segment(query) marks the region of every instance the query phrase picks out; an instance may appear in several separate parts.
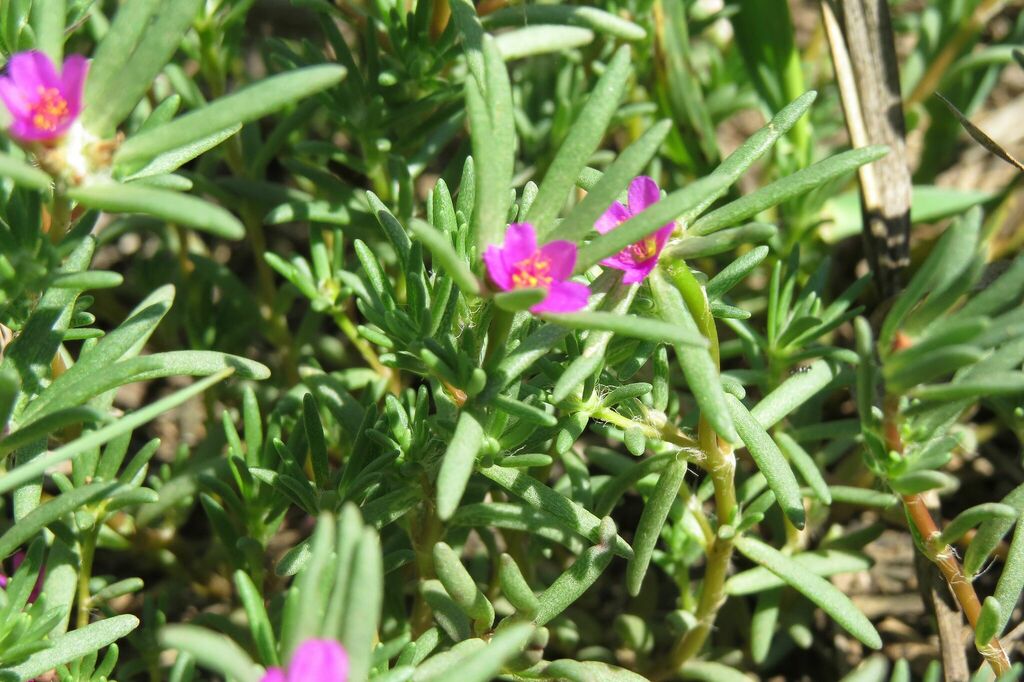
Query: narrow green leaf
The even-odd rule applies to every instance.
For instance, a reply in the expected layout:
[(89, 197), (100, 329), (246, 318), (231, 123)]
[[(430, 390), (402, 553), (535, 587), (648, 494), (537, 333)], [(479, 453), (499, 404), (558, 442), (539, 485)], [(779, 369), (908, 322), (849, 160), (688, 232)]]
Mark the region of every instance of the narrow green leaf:
[(975, 630), (975, 644), (979, 649), (989, 644), (993, 638), (997, 636), (1002, 628), (1002, 609), (999, 601), (996, 597), (990, 596), (984, 600)]
[(573, 682), (648, 682), (648, 679), (628, 670), (597, 661), (579, 661), (571, 659), (559, 659), (548, 664), (543, 670), (543, 674), (553, 679), (564, 679)]
[(533, 25), (502, 33), (495, 37), (495, 44), (503, 59), (510, 61), (538, 55), (553, 53), (562, 53), (591, 43), (594, 39), (594, 33), (588, 29), (579, 27), (547, 25)]
[(414, 678), (419, 682), (441, 682), (452, 679), (452, 668), (457, 668), (457, 676), (460, 682), (490, 682), (501, 672), (506, 662), (525, 649), (535, 630), (535, 626), (530, 623), (516, 623), (500, 629), (484, 647), (474, 649), (447, 668), (434, 675)]
[(593, 311), (575, 313), (549, 314), (544, 317), (561, 326), (574, 329), (610, 331), (618, 335), (674, 345), (693, 346), (706, 349), (708, 342), (704, 337), (664, 321), (632, 315), (609, 312)]
[(697, 660), (687, 662), (679, 672), (679, 678), (686, 680), (695, 680), (701, 682), (749, 682), (749, 678), (744, 674), (735, 668), (718, 662)]
[(770, 249), (766, 246), (758, 246), (736, 259), (714, 276), (706, 285), (706, 291), (709, 299), (719, 299), (723, 296), (741, 281), (760, 264), (769, 253)]
[(999, 603), (1008, 605), (1007, 609), (1001, 613), (995, 635), (1001, 634), (1005, 628), (1012, 614), (1013, 608), (1009, 606), (1017, 604), (1024, 586), (1024, 525), (1018, 521), (994, 594)]
[(722, 191), (728, 186), (726, 179), (710, 175), (670, 194), (620, 225), (610, 232), (600, 235), (580, 249), (575, 270), (578, 273), (584, 272), (598, 262), (647, 237), (666, 224), (675, 221), (683, 214), (697, 205), (709, 196)]
[(478, 634), (482, 634), (493, 627), (495, 614), (493, 606), (477, 585), (463, 565), (459, 557), (450, 546), (443, 542), (437, 542), (433, 549), (434, 566), (438, 577), (446, 591), (463, 612), (475, 621), (474, 625)]
[(581, 170), (599, 145), (620, 102), (632, 69), (630, 48), (624, 45), (618, 49), (589, 97), (548, 169), (527, 217), (528, 221), (535, 225), (540, 235), (545, 236), (551, 234), (555, 218), (563, 206)]
[(531, 289), (518, 289), (496, 293), (493, 298), (496, 305), (502, 309), (511, 312), (516, 312), (527, 310), (540, 303), (547, 297), (548, 293), (546, 289), (540, 288), (535, 288)]
[(443, 521), (449, 519), (458, 507), (467, 484), (476, 464), (476, 458), (483, 443), (483, 429), (475, 417), (464, 410), (459, 416), (455, 430), (444, 456), (437, 479), (437, 502), (438, 514)]
[(337, 84), (345, 77), (346, 69), (338, 65), (316, 65), (266, 78), (178, 118), (166, 124), (135, 135), (124, 143), (115, 154), (115, 164), (125, 164), (152, 159), (158, 155), (200, 140), (232, 126), (258, 119), (296, 101), (310, 97)]
[(625, 40), (634, 41), (643, 40), (646, 36), (646, 31), (636, 24), (597, 7), (562, 5), (523, 5), (505, 7), (482, 18), (483, 25), (488, 28), (541, 24), (565, 24), (590, 28)]
[(831, 383), (839, 375), (839, 368), (834, 364), (825, 360), (816, 360), (797, 374), (792, 375), (766, 396), (749, 412), (764, 429), (769, 429), (806, 402)]
[[(574, 531), (596, 543), (600, 542), (600, 520), (580, 505), (557, 492), (527, 474), (514, 469), (494, 465), (480, 469), (480, 473), (532, 506), (550, 513)], [(633, 549), (620, 536), (615, 537), (613, 553), (628, 559), (634, 555)]]
[(850, 173), (859, 167), (876, 160), (888, 153), (888, 148), (881, 146), (869, 146), (840, 153), (771, 183), (706, 215), (695, 222), (689, 230), (694, 235), (706, 235), (751, 218), (764, 210), (807, 192), (826, 183)]
[(0, 176), (11, 178), (18, 185), (31, 189), (46, 191), (50, 189), (53, 182), (50, 176), (41, 170), (9, 155), (0, 153)]
[(656, 544), (673, 503), (679, 495), (679, 490), (687, 471), (687, 462), (677, 458), (663, 469), (653, 493), (645, 504), (633, 541), (635, 555), (627, 564), (627, 588), (632, 596), (638, 596)]
[(257, 682), (262, 672), (241, 647), (227, 636), (199, 626), (175, 624), (164, 626), (159, 635), (160, 644), (164, 647), (191, 655), (200, 665), (237, 682)]
[(939, 542), (946, 545), (954, 544), (972, 529), (986, 521), (998, 519), (1011, 522), (1017, 519), (1019, 512), (1014, 507), (999, 503), (983, 503), (969, 508), (958, 514), (943, 530), (939, 538)]
[(481, 292), (481, 285), (469, 266), (456, 251), (450, 242), (447, 235), (423, 221), (413, 219), (410, 225), (410, 230), (427, 248), (435, 260), (437, 266), (453, 279), (461, 291), (468, 295), (479, 296)]
[(599, 544), (592, 546), (582, 553), (571, 566), (558, 577), (539, 597), (540, 605), (535, 621), (539, 625), (545, 625), (561, 613), (584, 594), (597, 580), (610, 563), (615, 553), (611, 545), (612, 539), (617, 538), (615, 525), (610, 517), (605, 517), (600, 523), (598, 532)]
[(818, 576), (810, 574), (791, 558), (784, 555), (774, 548), (756, 539), (748, 537), (737, 537), (734, 542), (737, 549), (751, 560), (765, 567), (822, 609), (840, 625), (869, 648), (880, 649), (882, 645), (881, 639), (871, 622), (853, 605), (849, 598), (828, 581)]
[(118, 483), (97, 482), (86, 485), (61, 494), (37, 507), (8, 529), (0, 538), (0, 557), (9, 557), (19, 547), (29, 542), (39, 531), (68, 514), (90, 503), (108, 496), (118, 487)]
[(544, 237), (554, 236), (555, 231), (559, 239), (578, 242), (594, 229), (594, 224), (617, 197), (626, 189), (633, 178), (639, 175), (660, 147), (672, 126), (671, 120), (663, 120), (652, 126), (635, 142), (622, 152), (601, 176), (578, 205), (574, 207), (567, 217), (550, 230)]
[[(963, 560), (964, 571), (968, 578), (972, 578), (977, 575), (1005, 534), (1013, 527), (1015, 520), (998, 518), (993, 518), (982, 523), (967, 549)], [(1002, 499), (1001, 503), (1014, 508), (1019, 513), (1024, 512), (1024, 483), (1016, 487)]]
[[(719, 376), (717, 365), (709, 350), (675, 346), (675, 353), (690, 389), (704, 417), (721, 437), (732, 443), (737, 443), (740, 439), (733, 423)], [(688, 336), (701, 333), (697, 324), (687, 305), (683, 302), (680, 292), (662, 273), (660, 269), (656, 269), (649, 279), (653, 295), (660, 314), (666, 322), (679, 326)]]
[(926, 401), (949, 401), (1008, 395), (1016, 395), (1024, 393), (1024, 372), (1006, 372), (998, 375), (987, 376), (983, 379), (967, 380), (921, 386), (911, 390), (910, 395), (915, 398)]
[[(803, 552), (793, 555), (790, 559), (804, 571), (815, 576), (827, 577), (840, 574), (862, 572), (869, 570), (872, 565), (871, 559), (862, 553), (846, 550), (828, 549)], [(725, 590), (727, 594), (740, 596), (760, 593), (783, 586), (785, 581), (767, 568), (759, 566), (754, 568), (742, 571), (732, 576), (726, 581)]]
[(70, 632), (58, 635), (50, 641), (51, 647), (31, 655), (23, 662), (6, 670), (20, 680), (29, 680), (40, 676), (62, 665), (70, 663), (110, 645), (129, 634), (139, 626), (139, 618), (125, 614), (94, 622)]
[(503, 596), (525, 617), (533, 619), (539, 611), (540, 603), (532, 589), (530, 588), (516, 562), (509, 554), (503, 553), (500, 558), (499, 578)]
[(245, 611), (253, 641), (262, 662), (269, 667), (279, 665), (279, 660), (276, 649), (274, 632), (269, 619), (264, 603), (264, 598), (250, 577), (244, 571), (238, 570), (234, 573), (234, 582), (241, 602)]
[(953, 476), (943, 472), (922, 470), (924, 471), (912, 471), (902, 475), (890, 481), (890, 485), (895, 492), (902, 495), (912, 495), (935, 489), (944, 490), (953, 490), (959, 485), (959, 481)]
[(168, 221), (196, 228), (226, 239), (238, 240), (245, 236), (245, 230), (241, 222), (225, 209), (189, 195), (164, 190), (133, 185), (110, 183), (74, 187), (67, 191), (68, 197), (88, 207), (116, 213), (139, 213), (151, 215)]
[(727, 394), (726, 400), (733, 422), (739, 435), (761, 472), (765, 477), (779, 504), (789, 520), (798, 528), (803, 528), (805, 521), (805, 512), (798, 484), (791, 468), (772, 438), (737, 398)]
[(373, 665), (373, 650), (378, 637), (381, 609), (384, 602), (384, 576), (380, 540), (375, 530), (371, 528), (364, 528), (353, 559), (352, 570), (347, 588), (348, 602), (344, 611), (344, 617), (341, 633), (341, 640), (350, 656), (350, 675), (353, 680), (366, 679)]
[(819, 500), (828, 505), (832, 503), (832, 493), (812, 457), (788, 434), (781, 432), (774, 433), (774, 439), (792, 465), (811, 489)]
[(218, 146), (241, 130), (241, 123), (236, 123), (225, 128), (160, 154), (153, 159), (143, 167), (124, 178), (124, 182), (129, 182), (173, 172), (189, 161)]
[(68, 444), (17, 467), (0, 476), (0, 494), (6, 493), (39, 477), (49, 468), (58, 464), (75, 458), (86, 452), (130, 431), (194, 397), (233, 373), (234, 369), (225, 369), (123, 417), (114, 423), (86, 434)]

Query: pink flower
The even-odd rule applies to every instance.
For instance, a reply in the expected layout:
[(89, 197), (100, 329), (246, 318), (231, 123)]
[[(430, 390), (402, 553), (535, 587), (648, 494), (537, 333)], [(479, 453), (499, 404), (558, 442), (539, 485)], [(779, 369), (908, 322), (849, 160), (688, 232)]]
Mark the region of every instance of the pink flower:
[[(642, 282), (653, 269), (674, 228), (674, 222), (665, 225), (649, 236), (627, 247), (613, 256), (602, 261), (603, 265), (625, 271), (622, 282), (628, 284)], [(628, 208), (616, 200), (596, 223), (594, 228), (601, 234), (607, 233), (660, 200), (659, 188), (652, 178), (640, 175), (631, 182), (628, 192)]]
[(76, 120), (82, 110), (82, 95), (88, 64), (85, 57), (78, 55), (69, 56), (64, 62), (62, 72), (59, 76), (52, 62), (45, 54), (35, 51), (15, 53), (8, 62), (7, 76), (0, 77), (0, 99), (14, 118), (10, 131), (13, 136), (24, 141), (50, 141), (62, 136)]
[(548, 312), (574, 312), (586, 306), (589, 294), (588, 286), (570, 280), (577, 257), (577, 248), (573, 243), (562, 240), (555, 240), (538, 248), (535, 230), (529, 223), (515, 223), (508, 226), (503, 247), (489, 245), (483, 256), (491, 280), (503, 291), (532, 288), (546, 289), (548, 295), (530, 310), (535, 313)]
[(269, 668), (260, 682), (348, 682), (349, 660), (344, 648), (337, 642), (332, 640), (310, 639), (302, 643), (293, 653), (286, 669), (278, 668)]
[[(40, 571), (32, 591), (28, 599), (29, 603), (33, 603), (38, 597), (42, 588), (45, 575), (45, 568)], [(14, 555), (12, 559), (13, 572), (18, 569), (25, 559), (26, 555), (24, 551), (19, 550)], [(2, 567), (0, 567), (0, 588), (6, 589), (10, 579), (7, 574), (3, 572)]]

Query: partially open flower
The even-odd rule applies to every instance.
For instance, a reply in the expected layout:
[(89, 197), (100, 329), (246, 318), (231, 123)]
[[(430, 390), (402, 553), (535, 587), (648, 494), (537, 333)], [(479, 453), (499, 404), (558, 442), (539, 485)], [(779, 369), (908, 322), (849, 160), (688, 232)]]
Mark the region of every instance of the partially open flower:
[[(613, 256), (602, 261), (603, 265), (624, 271), (623, 283), (629, 284), (643, 281), (653, 269), (674, 228), (674, 222), (665, 225), (649, 236), (627, 247)], [(595, 225), (595, 229), (602, 234), (609, 232), (658, 201), (660, 197), (659, 187), (651, 177), (639, 176), (632, 181), (628, 191), (628, 207), (615, 200)]]
[(309, 639), (296, 648), (286, 668), (269, 668), (260, 682), (348, 682), (349, 662), (347, 654), (341, 645), (333, 640)]
[(489, 245), (483, 256), (491, 280), (501, 289), (506, 291), (536, 288), (547, 290), (546, 298), (529, 309), (534, 313), (549, 312), (560, 313), (577, 311), (585, 307), (589, 296), (589, 289), (586, 285), (569, 280), (575, 266), (578, 248), (572, 242), (556, 240), (538, 247), (535, 229), (528, 223), (515, 223), (508, 226), (503, 247)]
[(23, 141), (50, 141), (63, 136), (77, 119), (82, 110), (82, 96), (88, 65), (86, 58), (79, 55), (68, 56), (63, 65), (62, 71), (59, 75), (49, 57), (38, 51), (15, 53), (8, 63), (6, 76), (0, 77), (0, 99), (9, 111), (13, 119), (10, 129), (11, 135)]

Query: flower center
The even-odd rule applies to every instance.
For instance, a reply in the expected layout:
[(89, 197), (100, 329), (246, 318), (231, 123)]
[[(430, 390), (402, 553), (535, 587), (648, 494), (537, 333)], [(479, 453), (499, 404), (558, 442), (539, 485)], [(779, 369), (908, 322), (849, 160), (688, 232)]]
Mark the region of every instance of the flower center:
[(37, 90), (38, 98), (30, 107), (32, 124), (37, 128), (44, 131), (54, 131), (69, 118), (69, 111), (68, 102), (56, 88), (40, 86)]
[(657, 242), (655, 236), (650, 236), (639, 242), (637, 242), (628, 247), (628, 251), (635, 263), (640, 263), (649, 260), (657, 255)]
[(518, 262), (513, 266), (512, 273), (513, 289), (528, 288), (547, 287), (552, 283), (553, 279), (550, 273), (551, 261), (538, 250), (528, 257)]

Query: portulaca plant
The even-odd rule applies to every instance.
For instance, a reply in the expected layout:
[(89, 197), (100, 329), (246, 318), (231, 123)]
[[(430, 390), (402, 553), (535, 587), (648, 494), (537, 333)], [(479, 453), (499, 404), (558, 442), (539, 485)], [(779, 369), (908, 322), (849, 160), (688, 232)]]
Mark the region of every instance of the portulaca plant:
[[(1018, 604), (1024, 583), (1020, 447), (1024, 426), (1024, 263), (1012, 214), (1016, 179), (991, 192), (935, 183), (957, 169), (957, 125), (1011, 164), (1014, 157), (967, 119), (1015, 66), (1024, 23), (1002, 7), (896, 8), (895, 30), (915, 47), (900, 69), (892, 37), (842, 2), (811, 11), (781, 0), (729, 3), (616, 0), (576, 4), (451, 1), (11, 0), (0, 4), (0, 497), (0, 681), (469, 682), (809, 679), (1016, 679)], [(882, 535), (921, 558), (908, 590), (923, 587), (923, 608), (901, 615), (887, 594), (872, 612), (850, 587), (870, 578)], [(907, 155), (902, 115), (878, 116), (856, 36), (866, 39), (881, 78), (901, 77), (911, 132), (924, 142), (920, 160)], [(798, 40), (794, 19), (821, 23), (818, 43)], [(895, 643), (910, 632), (926, 652), (912, 659)], [(980, 11), (1007, 25), (982, 35)], [(876, 203), (889, 189), (907, 205)]]

